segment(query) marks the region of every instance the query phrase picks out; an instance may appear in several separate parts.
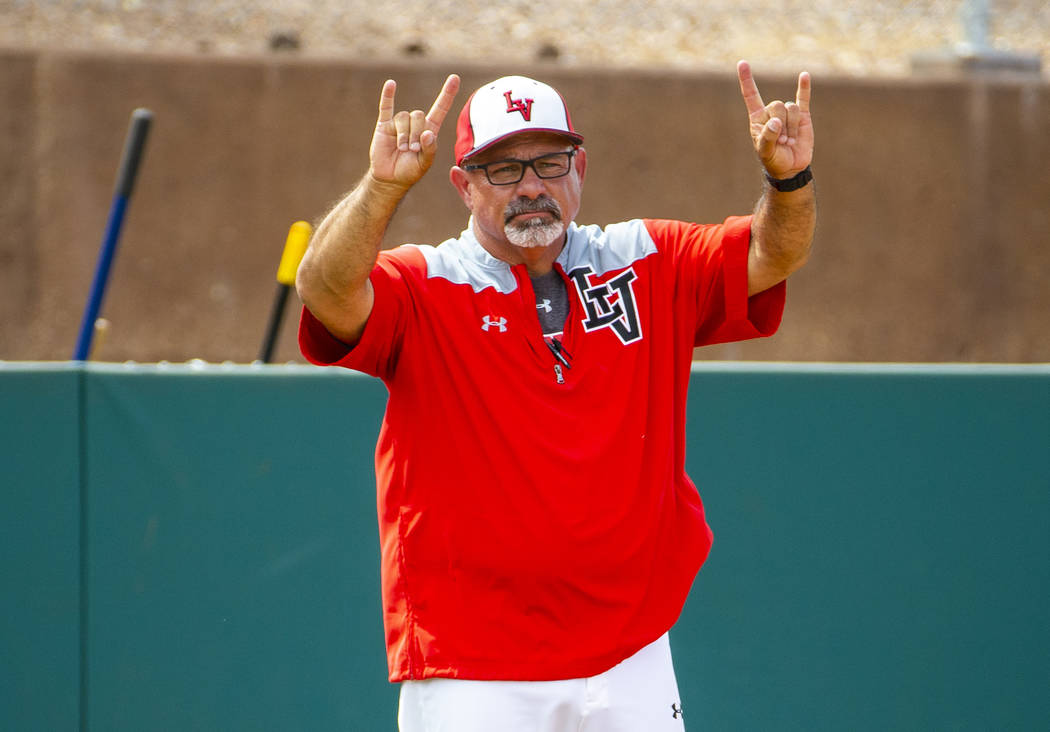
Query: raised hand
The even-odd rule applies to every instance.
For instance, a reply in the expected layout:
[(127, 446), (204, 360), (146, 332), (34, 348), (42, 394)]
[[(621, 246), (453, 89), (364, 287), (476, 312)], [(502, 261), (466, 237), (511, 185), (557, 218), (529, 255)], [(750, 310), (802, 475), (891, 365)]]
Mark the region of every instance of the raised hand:
[(396, 81), (387, 80), (382, 88), (377, 124), (370, 148), (371, 174), (375, 180), (405, 188), (411, 187), (424, 175), (433, 162), (437, 148), (437, 133), (449, 112), (460, 85), (460, 78), (454, 74), (448, 77), (429, 112), (425, 114), (420, 110), (395, 112)]
[(796, 100), (792, 102), (775, 101), (768, 104), (764, 103), (752, 75), (750, 65), (745, 61), (739, 61), (737, 68), (741, 92), (748, 112), (751, 134), (756, 152), (765, 169), (771, 177), (779, 179), (789, 178), (802, 171), (811, 163), (814, 145), (814, 133), (810, 111), (811, 81), (808, 71), (799, 74)]

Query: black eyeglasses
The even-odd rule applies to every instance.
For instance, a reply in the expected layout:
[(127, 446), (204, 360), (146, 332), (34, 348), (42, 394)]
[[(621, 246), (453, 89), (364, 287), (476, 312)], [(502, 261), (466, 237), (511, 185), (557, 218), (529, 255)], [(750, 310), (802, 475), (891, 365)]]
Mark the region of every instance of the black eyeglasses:
[(572, 159), (578, 148), (572, 150), (545, 154), (528, 160), (512, 159), (499, 160), (487, 163), (466, 165), (462, 168), (467, 171), (483, 170), (489, 183), (495, 185), (511, 185), (521, 181), (527, 168), (531, 168), (540, 179), (551, 179), (565, 176), (570, 172)]

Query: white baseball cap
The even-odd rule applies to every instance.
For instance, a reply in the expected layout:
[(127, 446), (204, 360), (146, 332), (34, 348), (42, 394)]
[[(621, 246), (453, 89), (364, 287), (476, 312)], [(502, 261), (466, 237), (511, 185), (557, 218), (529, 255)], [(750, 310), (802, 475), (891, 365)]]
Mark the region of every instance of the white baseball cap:
[(562, 134), (577, 144), (583, 143), (583, 137), (575, 133), (566, 104), (560, 94), (547, 84), (522, 76), (506, 76), (486, 84), (472, 94), (460, 114), (457, 125), (457, 136), (454, 151), (457, 165), (461, 165), (464, 159), (481, 151), (510, 136), (524, 131), (547, 131)]

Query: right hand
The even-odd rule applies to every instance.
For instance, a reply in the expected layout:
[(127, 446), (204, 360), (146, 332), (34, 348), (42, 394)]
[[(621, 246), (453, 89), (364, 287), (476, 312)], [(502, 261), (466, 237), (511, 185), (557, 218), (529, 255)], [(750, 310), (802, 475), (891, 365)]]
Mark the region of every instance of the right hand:
[(377, 123), (370, 150), (370, 176), (378, 182), (393, 185), (406, 190), (416, 183), (427, 171), (433, 162), (437, 148), (437, 133), (449, 112), (460, 85), (460, 78), (453, 73), (446, 80), (437, 98), (426, 115), (420, 110), (395, 112), (396, 81), (387, 80), (382, 89)]

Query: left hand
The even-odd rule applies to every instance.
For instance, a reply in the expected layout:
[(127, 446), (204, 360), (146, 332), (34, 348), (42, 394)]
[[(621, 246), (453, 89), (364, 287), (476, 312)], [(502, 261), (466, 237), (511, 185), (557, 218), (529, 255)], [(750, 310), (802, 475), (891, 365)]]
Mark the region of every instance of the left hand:
[(750, 131), (756, 152), (767, 172), (772, 178), (781, 179), (790, 178), (805, 169), (812, 162), (814, 135), (810, 111), (811, 81), (808, 71), (799, 74), (796, 100), (792, 102), (775, 101), (768, 104), (764, 103), (752, 75), (750, 65), (745, 61), (739, 61), (737, 67), (741, 92), (749, 115)]

